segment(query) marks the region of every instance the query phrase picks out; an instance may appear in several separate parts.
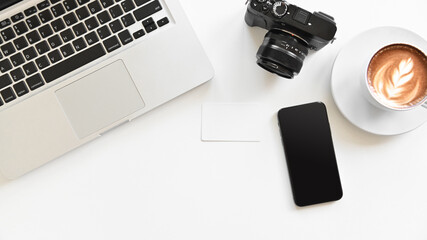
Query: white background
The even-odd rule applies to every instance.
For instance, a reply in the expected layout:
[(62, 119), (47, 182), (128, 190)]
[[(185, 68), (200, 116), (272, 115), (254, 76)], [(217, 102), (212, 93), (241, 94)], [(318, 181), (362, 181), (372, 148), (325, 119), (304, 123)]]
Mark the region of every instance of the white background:
[[(191, 240), (282, 239), (427, 239), (427, 168), (426, 147), (427, 125), (403, 135), (388, 137), (377, 136), (364, 132), (351, 124), (341, 114), (333, 101), (330, 89), (330, 77), (334, 59), (340, 48), (355, 35), (370, 28), (387, 25), (405, 27), (427, 38), (426, 16), (427, 2), (419, 0), (366, 0), (352, 1), (330, 0), (302, 0), (291, 2), (311, 11), (323, 11), (335, 17), (338, 25), (337, 41), (308, 57), (300, 75), (295, 80), (285, 80), (263, 71), (255, 63), (255, 54), (266, 31), (247, 27), (244, 22), (245, 0), (180, 0), (216, 70), (216, 77), (208, 83), (112, 132), (13, 182), (0, 181), (0, 240), (116, 239)], [(344, 198), (337, 202), (302, 208), (296, 207), (293, 202), (284, 155), (275, 114), (280, 108), (312, 101), (323, 101), (327, 105), (344, 192)], [(262, 104), (262, 141), (258, 143), (205, 143), (200, 141), (201, 115), (201, 104), (206, 102), (257, 103)]]

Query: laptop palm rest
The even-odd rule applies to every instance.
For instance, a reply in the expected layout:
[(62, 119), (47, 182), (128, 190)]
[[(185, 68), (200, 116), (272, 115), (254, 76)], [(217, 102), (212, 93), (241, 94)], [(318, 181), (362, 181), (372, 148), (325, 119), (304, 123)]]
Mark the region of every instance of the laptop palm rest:
[(80, 138), (84, 138), (123, 119), (141, 109), (145, 106), (144, 102), (122, 60), (119, 60), (98, 70), (56, 91), (56, 95), (64, 111), (76, 134)]

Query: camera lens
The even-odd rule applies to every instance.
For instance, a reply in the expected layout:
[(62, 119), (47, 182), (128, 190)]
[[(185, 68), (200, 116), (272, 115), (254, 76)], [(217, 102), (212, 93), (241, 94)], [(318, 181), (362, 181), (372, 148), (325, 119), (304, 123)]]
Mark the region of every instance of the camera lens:
[(291, 79), (300, 72), (304, 60), (308, 53), (307, 45), (297, 37), (289, 33), (274, 29), (268, 32), (265, 37), (263, 43), (260, 47), (257, 53), (257, 64), (261, 67), (268, 71), (283, 77)]

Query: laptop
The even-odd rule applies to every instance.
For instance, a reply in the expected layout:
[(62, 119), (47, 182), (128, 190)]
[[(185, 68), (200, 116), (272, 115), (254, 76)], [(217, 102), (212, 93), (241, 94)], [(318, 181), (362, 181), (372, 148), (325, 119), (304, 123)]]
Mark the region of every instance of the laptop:
[(214, 74), (213, 69), (178, 0), (2, 0), (0, 4), (0, 116), (0, 174), (9, 179), (16, 178), (84, 144), (101, 136), (111, 129), (135, 118), (211, 79)]

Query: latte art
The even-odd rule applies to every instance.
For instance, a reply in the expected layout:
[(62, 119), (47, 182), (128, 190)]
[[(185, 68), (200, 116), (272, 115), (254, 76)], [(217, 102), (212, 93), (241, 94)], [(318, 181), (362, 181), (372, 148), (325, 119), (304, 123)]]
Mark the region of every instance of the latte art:
[(379, 69), (377, 73), (373, 76), (372, 81), (372, 85), (376, 92), (380, 93), (378, 97), (384, 98), (384, 100), (395, 105), (408, 105), (413, 102), (416, 97), (419, 90), (419, 83), (414, 80), (413, 62), (411, 58), (406, 60), (402, 60), (399, 64), (392, 62), (388, 63)]
[(391, 107), (398, 108), (403, 108), (412, 106), (423, 100), (427, 93), (427, 59), (419, 50), (407, 45), (401, 44), (394, 44), (386, 47), (380, 50), (372, 59), (369, 65), (368, 72), (368, 81), (372, 91), (377, 95), (378, 100)]

